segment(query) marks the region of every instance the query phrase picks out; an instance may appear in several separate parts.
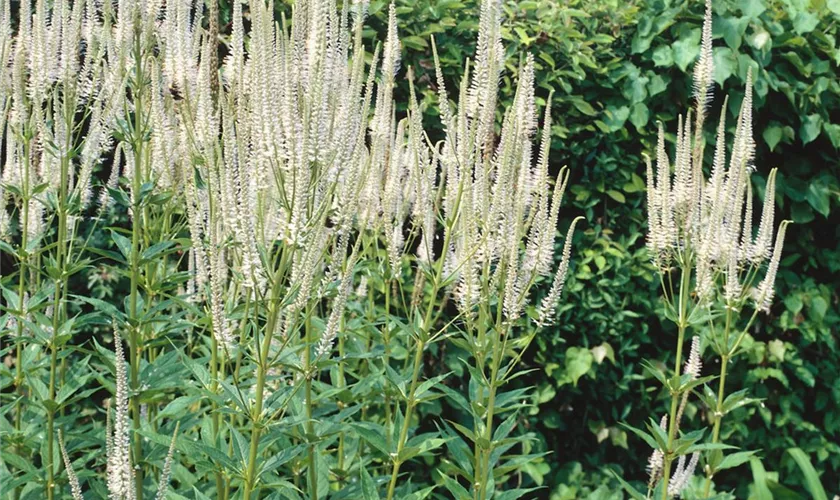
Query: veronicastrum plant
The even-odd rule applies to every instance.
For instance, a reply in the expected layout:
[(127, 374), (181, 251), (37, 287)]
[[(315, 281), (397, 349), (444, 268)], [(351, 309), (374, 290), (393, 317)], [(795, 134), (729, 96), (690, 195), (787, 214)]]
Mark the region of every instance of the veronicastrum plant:
[[(774, 203), (776, 169), (771, 170), (767, 178), (759, 224), (753, 229), (752, 175), (756, 168), (752, 163), (755, 147), (752, 128), (752, 77), (748, 74), (746, 91), (736, 123), (733, 141), (727, 152), (726, 123), (726, 100), (721, 109), (710, 173), (707, 178), (703, 165), (705, 142), (703, 129), (713, 89), (712, 22), (711, 0), (707, 0), (700, 54), (694, 70), (695, 107), (684, 116), (680, 116), (675, 139), (675, 155), (671, 160), (666, 152), (665, 135), (660, 125), (654, 163), (647, 157), (648, 247), (661, 280), (665, 317), (677, 326), (677, 340), (673, 375), (667, 376), (650, 364), (649, 369), (661, 382), (671, 399), (669, 412), (657, 423), (652, 418), (647, 431), (632, 429), (654, 448), (648, 467), (650, 476), (647, 496), (632, 489), (634, 497), (663, 498), (680, 497), (690, 482), (703, 454), (704, 487), (695, 494), (700, 499), (710, 495), (713, 478), (718, 471), (745, 463), (754, 452), (742, 451), (725, 455), (724, 451), (735, 447), (720, 442), (722, 422), (727, 413), (755, 401), (743, 390), (726, 393), (726, 376), (729, 365), (744, 349), (742, 342), (761, 311), (768, 311), (774, 295), (774, 286), (788, 221), (782, 222), (773, 241)], [(708, 409), (708, 420), (712, 428), (710, 439), (704, 440), (705, 429), (688, 432), (679, 432), (689, 396), (695, 391)], [(720, 360), (720, 376), (701, 376), (703, 346), (711, 349)], [(683, 349), (689, 331), (692, 335), (689, 353), (683, 367)]]
[[(524, 58), (514, 101), (496, 126), (497, 97), (506, 55), (501, 44), (501, 5), (483, 1), (475, 62), (467, 61), (454, 109), (435, 55), (444, 138), (435, 143), (425, 134), (413, 84), (404, 118), (392, 97), (399, 71), (400, 47), (393, 5), (385, 40), (369, 53), (363, 39), (367, 2), (300, 1), (277, 23), (271, 2), (233, 0), (230, 34), (219, 34), (217, 6), (191, 1), (49, 1), (21, 2), (14, 32), (9, 1), (2, 2), (3, 54), (0, 79), (4, 139), (2, 249), (16, 260), (13, 285), (4, 277), (4, 349), (14, 353), (14, 375), (5, 374), (13, 433), (3, 439), (3, 482), (18, 498), (92, 494), (112, 498), (164, 497), (168, 487), (215, 498), (380, 498), (426, 498), (437, 487), (411, 479), (435, 479), (456, 498), (491, 499), (528, 460), (529, 436), (515, 425), (526, 390), (505, 390), (539, 327), (551, 324), (570, 264), (571, 240), (577, 220), (570, 225), (556, 270), (554, 246), (559, 209), (568, 178), (565, 168), (553, 186), (549, 173), (550, 95), (537, 152), (534, 147), (538, 119), (533, 57)], [(117, 268), (128, 283), (122, 306), (70, 292), (70, 277), (89, 263), (94, 258)], [(447, 345), (460, 351), (469, 376), (462, 392), (444, 373), (434, 373), (426, 362)], [(444, 398), (468, 420), (421, 424), (419, 407)], [(108, 233), (114, 251), (87, 243), (103, 221), (121, 219)], [(113, 405), (89, 399), (93, 378), (114, 394)], [(442, 454), (440, 473), (431, 478), (413, 463)], [(108, 172), (95, 197), (93, 174), (99, 167)], [(535, 284), (545, 279), (548, 292), (532, 305)], [(217, 63), (218, 38), (228, 39), (224, 64)], [(88, 412), (63, 411), (83, 402)], [(86, 216), (89, 235), (78, 233)], [(108, 336), (86, 340), (92, 330)]]

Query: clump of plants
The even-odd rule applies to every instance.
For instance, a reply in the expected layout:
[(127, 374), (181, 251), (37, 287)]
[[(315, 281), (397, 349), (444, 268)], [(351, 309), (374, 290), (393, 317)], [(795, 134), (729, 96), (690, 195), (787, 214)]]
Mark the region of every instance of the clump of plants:
[[(520, 359), (539, 330), (552, 322), (571, 262), (572, 222), (559, 256), (554, 252), (559, 210), (569, 175), (564, 168), (555, 182), (549, 174), (550, 94), (539, 134), (533, 57), (523, 58), (515, 100), (497, 121), (499, 81), (507, 61), (500, 35), (501, 7), (496, 1), (482, 2), (475, 60), (466, 62), (454, 106), (435, 56), (443, 140), (433, 143), (424, 132), (410, 68), (401, 70), (395, 7), (391, 4), (387, 37), (370, 50), (363, 35), (368, 2), (296, 1), (289, 18), (275, 19), (273, 2), (233, 0), (230, 33), (219, 33), (216, 2), (158, 1), (22, 1), (14, 18), (9, 0), (0, 4), (0, 91), (3, 171), (2, 198), (3, 306), (3, 395), (0, 485), (15, 498), (164, 498), (168, 490), (197, 498), (425, 498), (445, 489), (451, 497), (481, 499), (528, 494), (520, 479), (524, 465), (539, 457), (529, 453), (529, 435), (517, 425), (526, 390), (507, 386), (522, 373)], [(106, 266), (123, 279), (124, 295), (108, 303), (87, 293), (76, 277), (94, 266)], [(433, 353), (449, 348), (460, 352), (467, 378), (462, 387), (432, 366)], [(421, 422), (417, 408), (445, 400), (464, 418)], [(413, 82), (405, 113), (399, 112), (392, 96), (397, 77)], [(228, 56), (218, 63), (219, 38)]]
[[(646, 157), (648, 224), (647, 247), (659, 272), (665, 318), (676, 325), (677, 335), (673, 373), (665, 373), (650, 363), (647, 368), (661, 382), (670, 399), (669, 411), (658, 419), (651, 419), (646, 431), (630, 428), (654, 448), (648, 464), (649, 478), (647, 496), (626, 485), (635, 498), (669, 498), (683, 496), (690, 486), (698, 465), (705, 476), (704, 486), (693, 493), (696, 498), (709, 498), (717, 472), (749, 462), (755, 451), (730, 451), (737, 447), (721, 442), (721, 425), (727, 413), (758, 400), (749, 398), (746, 390), (727, 392), (727, 369), (745, 349), (743, 342), (760, 311), (768, 311), (774, 296), (774, 286), (789, 221), (782, 221), (773, 239), (776, 169), (772, 169), (767, 178), (758, 226), (754, 227), (753, 199), (751, 175), (757, 168), (753, 163), (755, 148), (752, 121), (752, 79), (748, 73), (746, 91), (735, 126), (734, 138), (727, 148), (726, 99), (721, 109), (709, 176), (704, 171), (705, 146), (704, 126), (713, 91), (714, 59), (712, 55), (712, 5), (707, 1), (699, 56), (694, 68), (694, 107), (680, 118), (674, 139), (675, 153), (671, 159), (666, 151), (666, 135), (660, 123), (654, 161)], [(707, 429), (681, 430), (686, 405), (694, 393), (707, 408)], [(719, 361), (719, 376), (702, 376), (703, 350), (710, 349)], [(683, 354), (688, 333), (692, 335), (687, 359)]]

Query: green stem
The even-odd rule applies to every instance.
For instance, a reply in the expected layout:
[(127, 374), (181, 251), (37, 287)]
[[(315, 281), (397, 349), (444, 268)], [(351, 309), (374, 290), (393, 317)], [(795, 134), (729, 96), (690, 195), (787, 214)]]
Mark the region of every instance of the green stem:
[(138, 290), (140, 278), (140, 242), (142, 235), (142, 219), (140, 194), (142, 185), (144, 128), (143, 117), (143, 94), (145, 90), (145, 77), (143, 66), (142, 34), (140, 10), (136, 10), (134, 37), (135, 78), (133, 91), (134, 105), (133, 143), (134, 157), (134, 164), (132, 180), (132, 205), (131, 212), (132, 228), (131, 251), (131, 274), (129, 304), (129, 320), (130, 324), (129, 349), (131, 398), (130, 403), (134, 436), (135, 496), (139, 499), (143, 498), (144, 471), (140, 464), (143, 459), (142, 438), (139, 432), (141, 421), (139, 398), (139, 367), (143, 348), (138, 319)]
[[(15, 431), (19, 434), (21, 427), (23, 408), (22, 404), (23, 394), (22, 349), (25, 316), (23, 312), (26, 307), (24, 296), (26, 292), (26, 277), (28, 258), (28, 236), (29, 202), (30, 198), (29, 187), (29, 165), (30, 141), (27, 134), (24, 140), (24, 178), (22, 186), (22, 218), (21, 223), (22, 227), (19, 263), (20, 263), (19, 275), (18, 298), (20, 302), (21, 315), (17, 323), (16, 367), (15, 386), (18, 398), (16, 402)], [(18, 446), (18, 454), (21, 455), (21, 448)]]
[[(391, 285), (390, 279), (385, 279), (385, 320), (382, 331), (384, 346), (383, 369), (387, 378), (387, 368), (390, 362), (390, 307)], [(387, 449), (391, 449), (392, 443), (393, 425), (389, 387), (386, 382), (384, 387), (385, 407), (385, 412), (387, 425), (386, 436), (386, 443)]]
[[(338, 343), (339, 359), (342, 360), (338, 365), (338, 388), (342, 390), (346, 387), (346, 383), (344, 361), (345, 352), (344, 337), (343, 335), (338, 335)], [(345, 432), (341, 431), (339, 435), (339, 441), (337, 451), (337, 467), (338, 471), (342, 471), (337, 479), (337, 483), (339, 490), (341, 489), (343, 480), (345, 443)], [(344, 331), (344, 319), (342, 316), (340, 331)], [(344, 407), (340, 402), (340, 409)]]
[[(679, 381), (682, 359), (682, 350), (688, 317), (687, 313), (689, 297), (690, 277), (690, 268), (683, 266), (681, 270), (681, 279), (679, 293), (679, 308), (678, 337), (673, 381)], [(672, 399), (668, 424), (668, 441), (664, 456), (662, 487), (662, 500), (668, 500), (668, 485), (672, 463), (674, 458), (672, 449), (678, 425), (676, 418), (680, 396), (679, 388), (671, 388)]]
[(271, 341), (276, 328), (280, 310), (280, 294), (282, 287), (280, 281), (284, 274), (288, 256), (284, 247), (279, 266), (272, 281), (272, 287), (265, 333), (262, 343), (260, 345), (258, 331), (255, 337), (255, 348), (257, 352), (257, 384), (255, 390), (255, 401), (251, 413), (251, 434), (249, 456), (244, 485), (243, 500), (249, 500), (256, 485), (256, 465), (259, 445), (263, 424), (262, 419), (265, 384), (268, 367), (268, 357), (270, 353)]
[[(211, 372), (213, 376), (211, 387), (211, 391), (216, 394), (218, 387), (218, 382), (222, 375), (220, 367), (220, 362), (218, 353), (219, 346), (214, 334), (211, 340)], [(212, 417), (213, 437), (214, 444), (218, 445), (219, 439), (221, 414), (218, 411), (218, 404), (214, 401), (211, 408)], [(217, 498), (224, 499), (224, 481), (220, 470), (217, 469), (214, 473), (217, 494)]]
[[(64, 291), (66, 287), (65, 263), (67, 248), (67, 193), (70, 164), (68, 153), (70, 145), (65, 142), (60, 163), (60, 173), (57, 206), (58, 227), (55, 263), (58, 275), (55, 281), (52, 331), (50, 346), (50, 364), (48, 398), (50, 405), (47, 412), (47, 453), (46, 468), (47, 476), (46, 487), (47, 499), (52, 500), (54, 496), (54, 481), (55, 465), (53, 461), (55, 436), (55, 416), (56, 406), (55, 401), (57, 382), (58, 338), (57, 334), (62, 324), (64, 309)], [(65, 105), (65, 124), (69, 129), (72, 125), (72, 118), (68, 119)]]
[[(721, 357), (721, 366), (717, 402), (715, 410), (715, 421), (713, 429), (712, 443), (714, 444), (718, 442), (722, 417), (723, 417), (722, 409), (727, 368), (728, 361), (728, 357), (725, 355)], [(715, 472), (710, 468), (707, 473), (707, 476), (705, 484), (703, 498), (708, 498), (710, 492), (712, 479)]]
[(306, 440), (310, 442), (308, 449), (308, 472), (310, 496), (311, 500), (318, 500), (317, 487), (317, 472), (315, 466), (315, 449), (313, 441), (314, 435), (313, 409), (312, 392), (312, 379), (314, 374), (312, 367), (312, 333), (311, 322), (308, 315), (305, 322), (305, 348), (304, 367), (305, 379), (306, 433)]
[(484, 442), (487, 447), (482, 454), (481, 475), (478, 479), (479, 488), (478, 490), (479, 500), (484, 500), (486, 496), (487, 485), (491, 479), (490, 462), (490, 457), (492, 453), (491, 443), (493, 430), (493, 422), (495, 407), (495, 398), (498, 385), (497, 381), (503, 350), (499, 349), (502, 342), (502, 337), (505, 333), (499, 331), (494, 343), (489, 392), (488, 399), (484, 432)]
[(415, 408), (416, 404), (415, 394), (420, 371), (422, 364), (423, 351), (425, 346), (425, 342), (419, 339), (417, 341), (411, 383), (406, 404), (406, 410), (397, 445), (396, 456), (393, 461), (392, 472), (387, 495), (387, 500), (392, 500), (402, 460), (401, 456), (407, 439), (408, 430), (410, 425), (412, 413)]
[[(726, 315), (726, 321), (724, 333), (724, 339), (721, 360), (721, 366), (717, 399), (715, 411), (715, 422), (713, 427), (712, 444), (717, 444), (719, 440), (721, 423), (723, 416), (723, 408), (727, 370), (729, 360), (734, 356), (741, 341), (757, 316), (759, 310), (755, 310), (743, 331), (740, 333), (732, 347), (729, 346), (729, 334), (731, 326), (731, 313), (732, 309), (728, 307)], [(705, 482), (703, 498), (708, 498), (711, 490), (711, 482), (716, 471), (709, 468)]]

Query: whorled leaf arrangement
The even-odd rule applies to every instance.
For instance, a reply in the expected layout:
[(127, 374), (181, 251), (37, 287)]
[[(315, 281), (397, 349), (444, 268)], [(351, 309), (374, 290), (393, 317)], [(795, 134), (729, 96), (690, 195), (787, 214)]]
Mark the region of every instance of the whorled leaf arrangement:
[[(114, 321), (129, 345), (126, 363), (120, 336), (115, 336), (115, 403), (107, 418), (106, 483), (110, 498), (142, 498), (158, 473), (158, 499), (166, 493), (176, 448), (191, 465), (180, 477), (193, 477), (202, 491), (217, 498), (258, 498), (271, 489), (316, 500), (337, 489), (367, 499), (381, 482), (387, 499), (421, 497), (402, 466), (418, 457), (448, 452), (451, 476), (437, 479), (453, 495), (487, 499), (534, 455), (509, 453), (513, 446), (526, 450), (530, 435), (514, 430), (525, 389), (503, 391), (505, 383), (519, 375), (518, 362), (541, 326), (551, 325), (570, 268), (572, 237), (578, 220), (572, 221), (555, 271), (555, 243), (560, 207), (569, 176), (565, 167), (552, 187), (549, 166), (551, 125), (550, 94), (539, 139), (533, 56), (524, 58), (514, 99), (497, 128), (499, 81), (505, 66), (499, 1), (482, 1), (475, 63), (467, 62), (454, 109), (434, 51), (444, 137), (433, 143), (424, 130), (410, 67), (411, 93), (404, 118), (392, 96), (401, 69), (395, 5), (390, 6), (386, 39), (368, 54), (363, 35), (367, 1), (298, 0), (289, 18), (276, 23), (274, 2), (233, 0), (227, 59), (217, 68), (217, 18), (204, 31), (205, 1), (68, 0), (21, 2), (14, 33), (8, 0), (3, 5), (0, 85), (5, 151), (0, 231), (12, 241), (19, 279), (12, 299), (17, 321), (17, 367), (28, 344), (49, 351), (49, 402), (64, 384), (67, 341), (80, 329), (68, 313), (68, 303), (94, 305), (84, 324)], [(130, 282), (124, 308), (69, 295), (67, 282), (91, 254), (115, 263)], [(430, 345), (461, 351), (469, 377), (461, 392), (443, 383), (445, 373), (425, 380)], [(418, 407), (443, 397), (472, 416), (472, 422), (453, 426), (443, 420), (419, 433)], [(79, 232), (81, 218), (95, 214), (97, 226), (124, 213), (128, 228), (110, 227), (114, 251), (86, 247)], [(56, 495), (56, 464), (52, 463), (55, 416), (67, 421), (57, 402), (48, 408), (45, 496)], [(23, 433), (25, 407), (26, 376), (15, 379), (17, 432)], [(49, 318), (53, 326), (40, 345), (28, 327), (33, 316)], [(73, 496), (82, 491), (62, 439), (58, 439)], [(194, 378), (178, 386), (160, 374), (180, 363)], [(150, 462), (151, 442), (170, 446), (161, 468)], [(164, 393), (189, 411), (187, 417), (162, 410)], [(93, 175), (101, 166), (112, 169), (97, 194)], [(534, 286), (543, 280), (549, 290), (538, 302)], [(171, 441), (156, 433), (164, 426), (175, 429)], [(205, 447), (175, 439), (180, 431)], [(143, 378), (156, 376), (161, 388)]]
[[(706, 450), (703, 469), (707, 477), (704, 498), (709, 496), (713, 476), (722, 468), (724, 446), (719, 443), (721, 420), (729, 411), (750, 402), (742, 390), (725, 399), (726, 372), (729, 362), (743, 350), (742, 343), (759, 312), (770, 310), (788, 220), (780, 224), (774, 243), (773, 238), (776, 169), (772, 169), (767, 178), (758, 230), (753, 229), (752, 181), (755, 146), (752, 125), (752, 73), (748, 70), (746, 90), (735, 125), (734, 139), (727, 153), (726, 119), (726, 99), (721, 109), (709, 177), (704, 174), (704, 125), (713, 92), (714, 59), (712, 53), (712, 0), (707, 0), (699, 58), (695, 66), (694, 79), (695, 106), (684, 116), (680, 116), (675, 138), (676, 145), (673, 159), (667, 154), (664, 130), (660, 124), (654, 162), (646, 157), (648, 221), (647, 245), (660, 275), (667, 318), (678, 326), (675, 369), (672, 377), (657, 374), (671, 397), (670, 413), (662, 417), (660, 426), (649, 425), (646, 436), (655, 448), (649, 462), (650, 478), (648, 496), (679, 497), (699, 462), (700, 450)], [(701, 444), (703, 432), (679, 433), (680, 424), (689, 395), (694, 388), (701, 387), (713, 427), (711, 441)], [(703, 384), (714, 377), (700, 378), (702, 345), (711, 347), (720, 358), (721, 366), (717, 394)], [(690, 328), (696, 331), (684, 370), (680, 372), (685, 332)], [(754, 310), (747, 321), (739, 321), (744, 308)]]

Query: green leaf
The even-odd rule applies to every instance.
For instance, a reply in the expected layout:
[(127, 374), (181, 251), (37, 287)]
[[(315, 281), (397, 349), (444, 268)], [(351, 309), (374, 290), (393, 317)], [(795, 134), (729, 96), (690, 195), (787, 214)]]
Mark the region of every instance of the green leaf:
[(111, 230), (112, 239), (118, 248), (125, 259), (128, 260), (131, 258), (132, 243), (130, 239), (120, 234), (116, 230), (112, 229)]
[(427, 49), (428, 45), (426, 39), (418, 36), (406, 36), (400, 38), (400, 42), (406, 47), (410, 49), (419, 50)]
[(714, 80), (718, 85), (722, 86), (729, 77), (736, 73), (738, 63), (736, 54), (729, 47), (719, 47), (714, 50)]
[(762, 135), (771, 152), (772, 152), (781, 140), (783, 131), (781, 126), (772, 124), (764, 128)]
[(606, 126), (606, 132), (614, 132), (623, 128), (625, 123), (629, 117), (630, 111), (629, 107), (623, 106), (616, 108), (609, 105), (605, 111), (606, 119), (603, 121)]
[(753, 476), (754, 486), (753, 492), (755, 500), (773, 500), (773, 496), (770, 491), (768, 485), (768, 481), (766, 472), (759, 458), (755, 457), (750, 457), (750, 463)]
[(806, 199), (809, 205), (825, 217), (829, 217), (830, 207), (830, 192), (826, 186), (819, 182), (811, 182), (806, 193)]
[(637, 490), (620, 476), (616, 471), (610, 469), (610, 471), (613, 475), (632, 498), (636, 500), (645, 500), (647, 497)]
[(362, 494), (363, 500), (379, 500), (380, 498), (374, 481), (363, 465), (361, 468), (361, 484)]
[(649, 120), (649, 111), (647, 106), (643, 103), (639, 102), (631, 108), (630, 120), (636, 128), (640, 133), (647, 124)]
[(819, 23), (819, 19), (816, 14), (809, 12), (799, 12), (793, 20), (794, 31), (800, 35), (808, 33), (814, 30)]
[(751, 460), (756, 451), (739, 451), (725, 456), (716, 469), (715, 472), (736, 467), (741, 465)]
[(756, 19), (767, 9), (763, 0), (738, 0), (738, 6), (740, 10), (743, 14), (749, 18)]
[(452, 498), (456, 500), (470, 500), (473, 498), (468, 491), (455, 480), (444, 474), (440, 476), (443, 481), (444, 487), (452, 494)]
[(799, 136), (803, 143), (804, 144), (808, 144), (817, 138), (820, 132), (822, 124), (822, 118), (817, 114), (812, 114), (806, 116), (803, 120), (799, 132)]
[(594, 358), (592, 354), (588, 349), (575, 347), (569, 347), (566, 352), (566, 375), (571, 379), (574, 386), (576, 386), (579, 379), (588, 372), (591, 367)]
[(357, 422), (350, 424), (365, 441), (388, 457), (391, 451), (388, 448), (385, 438), (385, 429), (380, 425), (369, 422)]
[(665, 79), (660, 75), (653, 75), (649, 77), (648, 90), (647, 88), (649, 97), (652, 97), (659, 94), (667, 89), (667, 84)]
[(694, 29), (672, 44), (674, 56), (674, 61), (681, 71), (685, 72), (689, 66), (695, 61), (700, 51), (700, 37), (701, 33), (699, 29)]
[[(840, 124), (836, 124), (825, 122), (823, 125), (823, 129), (831, 142), (835, 149), (840, 149)], [(840, 0), (837, 1), (840, 2)]]
[(671, 67), (674, 63), (674, 54), (673, 50), (671, 46), (666, 45), (658, 47), (653, 51), (652, 58), (655, 67)]
[(750, 17), (737, 17), (725, 16), (717, 19), (713, 26), (716, 32), (722, 33), (725, 42), (728, 47), (734, 51), (737, 51), (741, 45), (743, 35), (749, 23)]
[(805, 485), (814, 500), (827, 500), (827, 496), (818, 475), (806, 453), (797, 447), (786, 450), (796, 462), (805, 477)]
[(810, 300), (809, 309), (809, 314), (813, 319), (819, 323), (823, 321), (828, 311), (828, 302), (821, 296), (815, 296)]
[(607, 195), (616, 201), (620, 203), (625, 203), (626, 200), (624, 196), (621, 192), (614, 190), (609, 190), (605, 192)]
[(660, 449), (660, 446), (656, 439), (650, 434), (642, 430), (629, 425), (623, 422), (622, 421), (619, 425), (632, 432), (641, 438), (653, 449)]
[(591, 104), (579, 97), (576, 96), (570, 100), (577, 110), (584, 114), (588, 116), (593, 116), (597, 115), (597, 111), (593, 108)]

